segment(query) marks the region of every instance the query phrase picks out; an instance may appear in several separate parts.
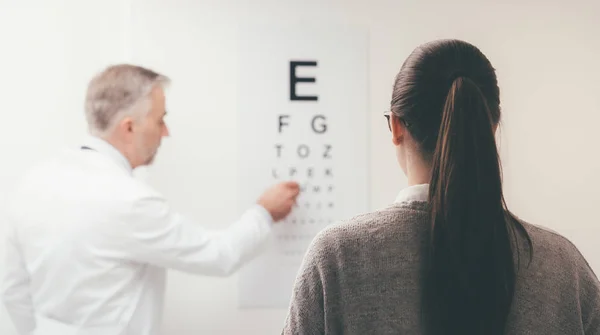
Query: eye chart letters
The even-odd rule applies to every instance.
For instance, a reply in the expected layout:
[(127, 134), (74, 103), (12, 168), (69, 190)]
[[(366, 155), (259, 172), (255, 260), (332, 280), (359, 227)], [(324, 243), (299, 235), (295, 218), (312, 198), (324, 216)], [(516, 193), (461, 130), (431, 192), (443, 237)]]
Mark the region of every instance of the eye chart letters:
[(239, 272), (239, 303), (241, 307), (287, 308), (295, 279), (308, 246), (317, 233), (329, 225), (369, 210), (368, 165), (368, 35), (366, 31), (349, 26), (245, 26), (239, 34), (239, 50), (237, 103), (238, 109), (237, 120), (239, 183), (239, 206), (244, 209), (252, 205), (266, 188), (279, 181), (294, 180), (301, 184), (301, 192), (296, 207), (287, 219), (275, 225), (273, 240), (259, 256)]

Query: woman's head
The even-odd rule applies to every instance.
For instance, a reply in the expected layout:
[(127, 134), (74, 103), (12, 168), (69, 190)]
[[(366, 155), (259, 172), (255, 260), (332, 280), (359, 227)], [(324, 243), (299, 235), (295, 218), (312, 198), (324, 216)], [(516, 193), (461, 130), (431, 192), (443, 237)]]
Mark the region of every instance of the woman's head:
[(444, 105), (453, 101), (448, 101), (450, 91), (453, 85), (464, 85), (467, 80), (469, 85), (476, 87), (485, 99), (490, 113), (490, 121), (495, 131), (500, 118), (500, 109), (499, 90), (494, 68), (483, 53), (476, 47), (466, 42), (458, 40), (437, 40), (417, 47), (406, 60), (396, 78), (391, 101), (391, 110), (390, 127), (393, 133), (393, 140), (397, 147), (398, 159), (400, 164), (406, 173), (408, 161), (411, 155), (415, 155), (427, 165), (431, 163), (440, 131), (440, 127), (443, 117)]
[(398, 158), (411, 183), (429, 183), (430, 241), (424, 268), (423, 295), (424, 324), (428, 334), (503, 334), (514, 292), (515, 280), (512, 239), (518, 229), (531, 243), (524, 228), (507, 211), (503, 197), (500, 165), (495, 138), (495, 131), (500, 119), (499, 89), (494, 69), (485, 56), (473, 45), (458, 40), (442, 40), (419, 46), (405, 61), (395, 82), (389, 119), (394, 141), (398, 149)]

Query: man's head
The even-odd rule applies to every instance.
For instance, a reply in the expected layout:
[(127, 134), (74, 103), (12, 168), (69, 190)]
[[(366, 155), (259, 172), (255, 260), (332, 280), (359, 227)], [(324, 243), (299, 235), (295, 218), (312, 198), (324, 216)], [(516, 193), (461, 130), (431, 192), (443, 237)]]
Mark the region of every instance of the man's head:
[(169, 81), (167, 77), (142, 67), (124, 64), (109, 67), (92, 79), (88, 87), (85, 104), (85, 111), (90, 133), (107, 141), (117, 148), (129, 161), (133, 168), (149, 164), (153, 161), (163, 136), (168, 136), (169, 132), (164, 120), (166, 114), (164, 88)]

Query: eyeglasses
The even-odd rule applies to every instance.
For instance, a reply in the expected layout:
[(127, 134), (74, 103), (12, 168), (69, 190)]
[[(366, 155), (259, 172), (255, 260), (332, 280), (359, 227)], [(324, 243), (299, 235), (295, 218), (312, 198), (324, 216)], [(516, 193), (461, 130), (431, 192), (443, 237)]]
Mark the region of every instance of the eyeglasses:
[(390, 111), (385, 111), (384, 113), (384, 117), (386, 118), (388, 126), (388, 128), (391, 132), (391, 123), (390, 121), (391, 117), (395, 117), (402, 123), (403, 123), (406, 128), (410, 127), (409, 126), (409, 125), (406, 121)]

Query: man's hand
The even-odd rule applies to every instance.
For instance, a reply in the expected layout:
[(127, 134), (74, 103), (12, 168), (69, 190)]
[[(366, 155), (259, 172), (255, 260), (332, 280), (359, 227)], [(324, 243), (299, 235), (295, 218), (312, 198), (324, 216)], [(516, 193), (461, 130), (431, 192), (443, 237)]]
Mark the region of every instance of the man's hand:
[(298, 195), (300, 190), (298, 183), (290, 181), (276, 184), (265, 191), (258, 201), (258, 204), (264, 207), (271, 215), (275, 222), (285, 218), (290, 213)]

